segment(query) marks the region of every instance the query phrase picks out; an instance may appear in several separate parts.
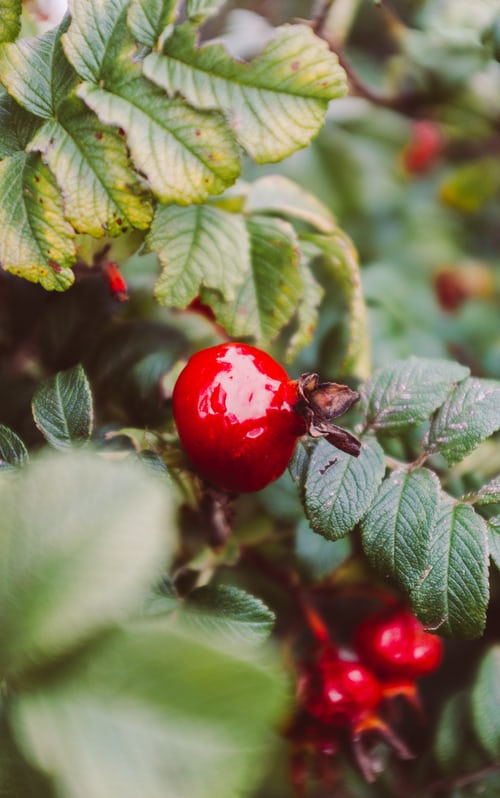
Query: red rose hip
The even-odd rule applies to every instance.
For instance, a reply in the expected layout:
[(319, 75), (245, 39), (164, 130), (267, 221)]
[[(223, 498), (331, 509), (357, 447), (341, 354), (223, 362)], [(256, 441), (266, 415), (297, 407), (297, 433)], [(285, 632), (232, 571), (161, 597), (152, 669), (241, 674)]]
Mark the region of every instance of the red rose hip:
[(285, 370), (268, 354), (247, 344), (231, 342), (225, 343), (202, 350), (192, 356), (178, 378), (173, 391), (173, 414), (181, 442), (198, 473), (214, 486), (230, 492), (247, 492), (259, 490), (279, 477), (285, 469), (293, 453), (297, 440), (306, 430), (305, 420), (292, 409), (298, 399), (297, 384), (289, 378)]

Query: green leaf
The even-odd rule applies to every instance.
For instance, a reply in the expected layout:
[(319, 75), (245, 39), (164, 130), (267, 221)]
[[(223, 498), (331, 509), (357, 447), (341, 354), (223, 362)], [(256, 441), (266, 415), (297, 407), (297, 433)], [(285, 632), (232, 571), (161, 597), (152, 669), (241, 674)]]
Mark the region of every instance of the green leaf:
[(307, 520), (303, 519), (298, 525), (295, 542), (295, 553), (298, 559), (300, 567), (305, 569), (308, 575), (315, 580), (319, 580), (333, 573), (352, 552), (352, 541), (348, 536), (334, 541), (328, 540), (313, 532)]
[(473, 687), (471, 697), (473, 721), (475, 732), (482, 746), (496, 762), (500, 756), (500, 714), (497, 709), (500, 704), (500, 645), (493, 645), (482, 658), (476, 681)]
[(481, 486), (478, 490), (463, 497), (467, 501), (476, 505), (487, 505), (493, 503), (500, 503), (500, 477), (496, 477), (487, 483)]
[(323, 125), (328, 101), (344, 95), (346, 89), (344, 72), (325, 42), (320, 39), (305, 25), (294, 24), (277, 28), (275, 37), (258, 57), (246, 63), (235, 61), (220, 44), (208, 44), (198, 49), (195, 44), (195, 30), (189, 25), (179, 26), (165, 43), (163, 55), (152, 53), (144, 59), (144, 74), (161, 86), (172, 96), (179, 92), (194, 106), (202, 109), (221, 108), (229, 115), (231, 127), (242, 145), (257, 163), (279, 161), (309, 143)]
[(125, 139), (115, 128), (104, 126), (79, 98), (71, 97), (59, 106), (56, 119), (47, 121), (30, 143), (30, 149), (41, 151), (55, 178), (62, 193), (65, 215), (77, 232), (84, 232), (98, 239), (105, 234), (113, 236), (126, 232), (130, 227), (143, 229), (149, 226), (152, 215), (151, 203), (143, 182), (134, 171), (128, 156)]
[(0, 48), (0, 78), (16, 101), (28, 111), (35, 115), (45, 119), (52, 117), (55, 113), (58, 105), (76, 85), (76, 75), (65, 57), (61, 44), (61, 33), (68, 27), (65, 20), (60, 26), (38, 38), (22, 39), (18, 42), (4, 45)]
[(318, 283), (313, 274), (308, 260), (302, 256), (299, 265), (302, 278), (303, 294), (295, 313), (296, 329), (290, 337), (284, 356), (285, 361), (291, 362), (303, 349), (310, 344), (317, 326), (320, 306), (324, 293), (323, 287)]
[(201, 628), (208, 633), (213, 629), (221, 636), (226, 637), (231, 644), (240, 643), (258, 644), (267, 638), (271, 632), (275, 619), (274, 613), (259, 599), (236, 587), (222, 584), (220, 585), (209, 585), (198, 588), (191, 592), (182, 607), (181, 614), (182, 625), (188, 624), (194, 630)]
[(28, 452), (22, 440), (14, 432), (4, 425), (0, 425), (0, 470), (9, 469), (17, 469), (23, 467), (28, 461)]
[(283, 220), (257, 216), (248, 219), (246, 225), (250, 240), (251, 270), (247, 273), (244, 283), (237, 289), (234, 303), (221, 303), (213, 292), (202, 291), (202, 299), (214, 309), (217, 319), (227, 332), (234, 338), (252, 336), (260, 346), (264, 346), (270, 343), (290, 320), (295, 313), (303, 295), (303, 285), (299, 263), (298, 239), (291, 225)]
[(244, 200), (244, 211), (248, 214), (276, 213), (276, 214), (305, 222), (325, 234), (334, 233), (337, 229), (334, 217), (329, 209), (314, 195), (310, 193), (293, 181), (284, 176), (277, 174), (263, 177), (251, 184)]
[(111, 53), (111, 58), (115, 55), (114, 51), (116, 39), (120, 37), (122, 30), (127, 34), (125, 26), (125, 16), (130, 0), (108, 0), (104, 3), (94, 0), (83, 2), (79, 0), (69, 0), (68, 4), (71, 20), (69, 28), (62, 38), (63, 47), (68, 59), (82, 79), (97, 84), (104, 77), (103, 72), (106, 67)]
[(456, 383), (468, 376), (469, 369), (456, 363), (445, 360), (411, 357), (404, 360), (399, 360), (375, 372), (361, 389), (361, 406), (366, 414), (367, 425), (374, 429), (380, 429), (395, 433), (424, 420), (444, 402)]
[(272, 726), (281, 720), (285, 698), (282, 671), (271, 652), (259, 645), (257, 656), (246, 646), (239, 650), (214, 634), (208, 641), (198, 630), (181, 629), (162, 619), (154, 619), (110, 636), (86, 658), (82, 657), (73, 672), (58, 686), (18, 697), (13, 710), (17, 737), (31, 763), (50, 775), (60, 798), (136, 798), (141, 794), (153, 798), (228, 798), (253, 792), (261, 780), (261, 764), (273, 742)]
[[(330, 362), (325, 365), (339, 377), (346, 375), (355, 375), (361, 379), (366, 378), (371, 371), (371, 363), (366, 308), (361, 285), (361, 277), (357, 252), (351, 240), (344, 232), (338, 229), (328, 235), (306, 234), (301, 235), (301, 241), (315, 250), (322, 258), (326, 288), (325, 303), (333, 297), (337, 306), (341, 300), (344, 327), (343, 344), (340, 359), (336, 351), (334, 357), (330, 356)], [(339, 347), (337, 333), (336, 348)]]
[(27, 112), (20, 106), (0, 87), (0, 126), (2, 133), (0, 137), (0, 160), (23, 151), (41, 123), (40, 119)]
[(413, 471), (394, 471), (382, 484), (368, 512), (362, 522), (362, 540), (364, 549), (371, 564), (379, 573), (390, 578), (397, 586), (407, 593), (416, 588), (426, 571), (435, 521), (439, 506), (440, 483), (436, 475), (428, 469), (421, 468)]
[(450, 465), (460, 461), (476, 448), (479, 443), (500, 428), (500, 382), (484, 379), (470, 378), (458, 385), (433, 418), (427, 438), (427, 446), (430, 452), (440, 451)]
[(19, 34), (21, 27), (22, 0), (0, 0), (0, 43), (14, 41)]
[(181, 0), (132, 0), (128, 9), (127, 16), (127, 25), (138, 42), (148, 47), (153, 48), (166, 27), (175, 21)]
[(185, 208), (173, 206), (158, 206), (147, 242), (148, 249), (157, 252), (163, 271), (155, 287), (155, 295), (162, 304), (184, 308), (199, 294), (201, 288), (213, 288), (220, 291), (225, 300), (233, 303), (237, 288), (244, 280), (250, 269), (250, 241), (243, 217), (227, 213), (209, 205)]
[(452, 696), (445, 704), (439, 719), (434, 747), (434, 754), (442, 772), (453, 774), (458, 772), (463, 764), (464, 751), (470, 748), (471, 725), (469, 692), (464, 690)]
[(1, 513), (0, 524), (0, 670), (20, 677), (24, 671), (46, 663), (73, 649), (92, 636), (129, 615), (140, 603), (147, 587), (158, 578), (173, 547), (169, 525), (170, 504), (167, 486), (136, 463), (112, 463), (85, 452), (60, 454), (46, 451), (15, 479), (0, 484)]
[(47, 290), (65, 290), (74, 282), (74, 275), (69, 267), (75, 258), (74, 235), (72, 228), (64, 218), (60, 195), (51, 172), (41, 161), (39, 155), (20, 153), (0, 162), (0, 228), (2, 232), (0, 239), (0, 261), (5, 270), (33, 282), (38, 282)]
[(500, 569), (500, 515), (488, 519), (487, 524), (488, 532), (489, 552), (492, 559), (498, 569)]
[(429, 627), (438, 627), (441, 634), (466, 638), (477, 638), (483, 633), (489, 596), (488, 573), (488, 546), (486, 522), (471, 506), (458, 503), (443, 495), (432, 533), (431, 545), (425, 574), (412, 595), (414, 608), (422, 622)]
[(305, 510), (314, 531), (331, 540), (335, 540), (348, 534), (360, 520), (371, 505), (385, 472), (385, 457), (382, 449), (374, 438), (364, 438), (360, 454), (357, 458), (336, 449), (324, 439), (319, 441), (310, 458), (305, 487)]
[(93, 407), (90, 386), (82, 366), (78, 365), (67, 371), (60, 372), (41, 383), (33, 396), (32, 407), (35, 423), (48, 442), (57, 449), (66, 450), (71, 448), (74, 444), (86, 442), (91, 438), (93, 423)]
[(186, 7), (186, 15), (191, 19), (201, 20), (216, 13), (226, 2), (226, 0), (187, 0)]

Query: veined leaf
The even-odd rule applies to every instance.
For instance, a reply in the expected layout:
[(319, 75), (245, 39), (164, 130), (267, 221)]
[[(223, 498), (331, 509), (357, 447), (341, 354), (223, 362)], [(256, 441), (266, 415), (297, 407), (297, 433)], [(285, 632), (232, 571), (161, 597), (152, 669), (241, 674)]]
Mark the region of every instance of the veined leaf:
[(21, 27), (22, 0), (0, 0), (0, 43), (12, 41), (16, 39), (20, 31)]
[(74, 274), (69, 267), (75, 258), (74, 233), (68, 222), (64, 219), (61, 198), (53, 177), (38, 155), (19, 153), (0, 162), (0, 228), (2, 232), (0, 239), (0, 262), (5, 270), (33, 282), (38, 282), (47, 290), (65, 290), (74, 280)]
[(495, 645), (490, 648), (483, 657), (476, 680), (472, 690), (472, 713), (474, 728), (477, 736), (483, 747), (496, 762), (500, 756), (500, 715), (498, 711), (500, 700), (500, 645)]
[(463, 459), (484, 439), (500, 428), (500, 382), (482, 379), (470, 378), (458, 385), (433, 418), (427, 438), (427, 445), (430, 451), (439, 451), (451, 465)]
[(241, 643), (256, 644), (263, 641), (269, 636), (275, 621), (275, 615), (261, 600), (232, 585), (209, 585), (198, 588), (191, 592), (181, 608), (181, 622), (183, 626), (187, 624), (193, 629), (200, 628), (207, 633), (213, 629), (221, 636), (227, 637), (230, 644)]
[(151, 53), (144, 61), (145, 75), (162, 87), (172, 96), (179, 92), (195, 107), (206, 109), (221, 108), (228, 113), (233, 131), (244, 148), (259, 163), (278, 161), (307, 145), (318, 132), (323, 124), (328, 101), (344, 95), (346, 89), (344, 72), (325, 42), (318, 38), (309, 27), (303, 25), (283, 26), (277, 30), (276, 36), (256, 58), (247, 63), (236, 62), (220, 44), (209, 44), (197, 49), (194, 29), (188, 24), (178, 27), (165, 43), (163, 54)]
[(224, 300), (234, 302), (237, 287), (245, 280), (250, 268), (250, 239), (242, 216), (230, 214), (211, 206), (205, 205), (186, 208), (172, 206), (158, 206), (147, 241), (148, 248), (156, 252), (164, 270), (155, 287), (155, 293), (161, 304), (184, 308), (199, 294), (201, 288), (212, 288), (223, 292)]
[(427, 568), (424, 577), (413, 593), (412, 599), (415, 610), (423, 623), (430, 627), (438, 627), (441, 633), (456, 637), (473, 638), (479, 637), (483, 632), (489, 595), (488, 574), (488, 546), (486, 522), (471, 506), (457, 503), (446, 496), (442, 498), (433, 529)]
[(20, 678), (23, 673), (66, 653), (105, 628), (123, 619), (139, 605), (145, 591), (160, 575), (174, 545), (170, 537), (170, 500), (167, 486), (136, 463), (112, 463), (89, 453), (77, 452), (61, 454), (47, 451), (14, 479), (0, 484), (2, 513), (0, 519), (0, 670)]
[(77, 98), (73, 97), (68, 99), (59, 106), (56, 119), (47, 121), (31, 141), (30, 150), (40, 150), (54, 175), (62, 193), (65, 215), (77, 232), (85, 232), (97, 239), (106, 233), (111, 236), (126, 232), (130, 227), (144, 229), (149, 225), (152, 215), (151, 202), (144, 185), (135, 172), (128, 156), (125, 140), (116, 128), (106, 126)]
[(245, 276), (245, 280), (236, 290), (236, 297), (232, 303), (220, 302), (215, 292), (203, 291), (201, 296), (214, 310), (217, 319), (227, 332), (234, 337), (251, 336), (261, 345), (270, 343), (295, 313), (303, 293), (303, 286), (299, 262), (298, 239), (291, 225), (279, 219), (261, 216), (247, 218), (246, 226), (250, 240), (251, 268)]
[(67, 60), (61, 46), (61, 35), (68, 25), (66, 19), (60, 26), (37, 38), (23, 39), (15, 43), (3, 45), (0, 49), (0, 78), (16, 101), (29, 112), (45, 119), (53, 116), (59, 103), (76, 84), (77, 80), (74, 71)]
[(420, 469), (406, 472), (395, 471), (382, 484), (362, 523), (362, 538), (364, 550), (372, 566), (381, 574), (388, 577), (406, 593), (412, 592), (423, 577), (427, 566), (435, 521), (439, 506), (440, 483), (436, 475), (428, 469)]
[(9, 469), (7, 470), (22, 468), (28, 461), (28, 452), (22, 440), (14, 432), (4, 425), (0, 425), (0, 470)]
[(282, 175), (269, 175), (255, 181), (249, 187), (244, 200), (244, 211), (248, 214), (274, 213), (303, 221), (325, 234), (334, 233), (336, 229), (335, 219), (328, 208), (314, 195), (305, 190), (295, 182)]
[(150, 798), (231, 798), (257, 788), (261, 775), (258, 764), (273, 742), (272, 727), (279, 722), (286, 704), (282, 670), (271, 651), (260, 646), (254, 655), (248, 646), (227, 646), (227, 638), (212, 631), (210, 638), (162, 619), (152, 619), (110, 635), (86, 657), (82, 657), (64, 679), (45, 690), (34, 691), (17, 699), (14, 708), (15, 734), (29, 762), (50, 775), (64, 798), (106, 798), (113, 796), (132, 798), (145, 794)]
[(0, 137), (0, 160), (25, 150), (25, 148), (38, 128), (42, 123), (41, 119), (34, 116), (26, 111), (16, 102), (0, 86), (0, 127), (2, 134)]
[(138, 42), (148, 47), (153, 48), (166, 27), (176, 19), (180, 0), (132, 0), (128, 9), (127, 16), (127, 25)]
[(92, 432), (93, 422), (93, 407), (90, 386), (84, 371), (80, 364), (67, 371), (58, 373), (48, 378), (38, 386), (33, 397), (32, 406), (35, 423), (48, 442), (57, 449), (68, 450), (75, 444), (89, 441)]
[(189, 19), (201, 20), (209, 16), (214, 14), (225, 4), (227, 0), (187, 0), (186, 5), (186, 13)]
[(348, 534), (360, 520), (371, 505), (385, 472), (385, 458), (383, 450), (374, 438), (364, 438), (362, 445), (360, 455), (356, 458), (334, 448), (324, 439), (319, 440), (311, 455), (305, 485), (306, 513), (314, 531), (333, 541)]
[(445, 360), (411, 357), (404, 360), (397, 361), (375, 372), (361, 389), (361, 405), (366, 415), (367, 424), (373, 429), (382, 429), (391, 432), (397, 432), (413, 424), (426, 420), (433, 411), (442, 404), (453, 389), (456, 383), (468, 376), (469, 369), (457, 363)]
[(121, 32), (125, 27), (125, 16), (130, 0), (87, 0), (83, 2), (79, 0), (69, 0), (68, 5), (71, 18), (71, 23), (68, 30), (62, 38), (63, 47), (67, 57), (80, 77), (86, 81), (97, 83), (102, 79), (110, 53), (112, 61), (116, 50), (116, 39), (120, 38)]
[(468, 502), (478, 505), (485, 505), (493, 503), (500, 503), (500, 477), (495, 477), (495, 478), (481, 486), (478, 490), (463, 497)]

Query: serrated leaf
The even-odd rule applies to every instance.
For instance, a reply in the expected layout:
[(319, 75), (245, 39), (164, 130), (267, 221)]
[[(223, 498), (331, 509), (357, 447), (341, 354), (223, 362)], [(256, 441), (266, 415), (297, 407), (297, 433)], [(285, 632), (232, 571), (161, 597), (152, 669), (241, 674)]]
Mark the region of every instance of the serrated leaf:
[(315, 36), (311, 28), (304, 25), (295, 24), (278, 28), (275, 36), (260, 55), (246, 63), (235, 61), (220, 44), (210, 44), (197, 48), (195, 44), (195, 30), (189, 25), (179, 26), (165, 43), (163, 54), (152, 53), (144, 59), (144, 74), (162, 87), (172, 96), (179, 92), (194, 106), (203, 109), (222, 108), (229, 115), (231, 127), (242, 145), (256, 162), (263, 163), (281, 160), (310, 142), (323, 125), (328, 101), (344, 95), (346, 89), (344, 72), (325, 42)]
[(115, 47), (115, 38), (125, 27), (125, 16), (130, 0), (108, 0), (104, 3), (99, 0), (89, 0), (83, 3), (79, 0), (69, 0), (68, 5), (72, 24), (62, 38), (63, 47), (68, 59), (83, 80), (98, 83), (103, 77), (102, 73), (105, 68), (109, 52)]
[(0, 425), (0, 470), (7, 469), (17, 469), (23, 467), (28, 461), (28, 452), (23, 442), (16, 433), (4, 425)]
[(445, 495), (441, 499), (433, 530), (426, 571), (422, 580), (413, 592), (412, 601), (416, 612), (423, 623), (432, 628), (438, 627), (441, 634), (466, 638), (478, 638), (483, 632), (489, 596), (488, 571), (488, 546), (486, 522), (471, 506), (455, 502)]
[(436, 516), (439, 508), (440, 483), (436, 475), (427, 469), (421, 468), (411, 471), (394, 471), (382, 484), (362, 523), (362, 541), (365, 552), (372, 566), (382, 575), (388, 577), (407, 594), (416, 588), (426, 571)]
[(78, 443), (83, 443), (89, 440), (92, 433), (93, 423), (93, 406), (90, 386), (82, 366), (78, 365), (65, 372), (60, 372), (48, 378), (38, 386), (33, 397), (32, 404), (33, 417), (38, 428), (50, 445), (58, 449), (67, 450)]
[(385, 455), (377, 441), (372, 438), (365, 438), (362, 442), (360, 454), (357, 458), (336, 449), (324, 439), (319, 440), (310, 458), (305, 487), (305, 510), (314, 531), (331, 540), (335, 540), (348, 534), (360, 520), (371, 505), (385, 472)]
[(271, 651), (259, 647), (258, 656), (252, 655), (248, 645), (239, 651), (215, 634), (208, 639), (197, 631), (182, 630), (158, 618), (112, 635), (79, 662), (62, 682), (18, 698), (13, 709), (16, 735), (29, 761), (51, 777), (63, 798), (108, 798), (112, 796), (131, 798), (146, 794), (149, 798), (228, 798), (254, 791), (261, 779), (260, 763), (273, 741), (272, 727), (280, 721), (286, 703), (282, 671)]
[(482, 746), (496, 762), (500, 756), (500, 714), (498, 710), (500, 703), (500, 645), (493, 645), (483, 656), (475, 683), (472, 690), (471, 703), (474, 728), (477, 736)]
[(281, 220), (268, 217), (251, 217), (245, 222), (250, 239), (251, 268), (246, 275), (243, 283), (237, 288), (234, 303), (221, 303), (209, 292), (202, 292), (202, 300), (207, 294), (208, 303), (214, 310), (218, 321), (230, 335), (237, 338), (252, 336), (259, 345), (266, 345), (274, 339), (295, 313), (303, 295), (303, 285), (299, 263), (298, 239), (291, 225)]
[(138, 605), (147, 587), (158, 578), (172, 550), (171, 528), (164, 525), (169, 521), (170, 503), (167, 487), (137, 463), (113, 463), (83, 451), (61, 454), (47, 451), (14, 479), (0, 485), (2, 513), (0, 519), (0, 670), (20, 676), (25, 670), (44, 665), (82, 643), (98, 632), (124, 618)]
[(162, 304), (184, 308), (199, 294), (201, 288), (213, 288), (221, 293), (226, 301), (234, 301), (238, 285), (242, 283), (250, 269), (250, 242), (243, 216), (229, 214), (208, 205), (186, 208), (172, 205), (157, 207), (151, 230), (147, 238), (147, 247), (156, 253), (164, 270), (155, 287), (155, 295)]
[(0, 43), (14, 41), (19, 34), (21, 27), (22, 0), (0, 0)]
[(366, 308), (362, 290), (360, 269), (357, 252), (350, 238), (341, 230), (337, 228), (329, 235), (305, 234), (301, 236), (301, 242), (313, 249), (317, 255), (322, 255), (326, 279), (326, 299), (329, 291), (334, 294), (337, 302), (341, 299), (345, 309), (345, 346), (340, 359), (335, 355), (335, 363), (330, 366), (339, 377), (353, 374), (362, 379), (366, 378), (371, 369), (371, 360)]
[(74, 282), (74, 274), (69, 267), (75, 258), (74, 233), (68, 222), (64, 219), (61, 198), (53, 177), (38, 155), (19, 153), (0, 162), (0, 228), (2, 232), (0, 239), (0, 262), (5, 270), (33, 282), (38, 282), (47, 290), (65, 290)]
[(67, 27), (66, 19), (60, 26), (37, 38), (23, 39), (15, 43), (3, 45), (0, 49), (0, 78), (16, 101), (29, 112), (44, 119), (52, 117), (55, 113), (58, 105), (76, 84), (77, 80), (74, 71), (65, 57), (61, 44), (61, 35)]
[(218, 12), (227, 1), (228, 0), (187, 0), (186, 5), (186, 13), (189, 19), (201, 20)]
[(296, 183), (283, 175), (267, 175), (251, 184), (244, 200), (244, 211), (248, 214), (274, 213), (306, 222), (321, 232), (327, 234), (335, 232), (336, 226), (335, 220), (330, 210), (314, 195), (304, 189)]
[(55, 177), (63, 197), (65, 215), (77, 232), (84, 232), (98, 239), (105, 234), (113, 236), (126, 232), (130, 227), (142, 229), (148, 227), (152, 217), (151, 201), (141, 180), (132, 168), (123, 136), (114, 128), (103, 125), (96, 116), (78, 98), (72, 97), (58, 107), (57, 118), (46, 122), (30, 143), (30, 149), (40, 151)]
[(128, 9), (127, 16), (127, 25), (138, 42), (148, 47), (153, 48), (166, 27), (174, 21), (177, 15), (180, 0), (132, 0)]
[(500, 382), (485, 379), (469, 378), (456, 387), (433, 418), (427, 438), (427, 446), (430, 452), (439, 451), (450, 465), (457, 463), (475, 449), (479, 443), (500, 428)]
[(412, 425), (425, 420), (444, 402), (456, 383), (468, 376), (470, 369), (457, 363), (445, 360), (411, 357), (404, 360), (399, 360), (375, 372), (371, 378), (361, 388), (361, 406), (365, 413), (367, 423), (371, 428), (396, 433)]
[(489, 552), (492, 559), (498, 569), (500, 569), (500, 515), (488, 519), (487, 523), (488, 533)]
[(0, 127), (2, 134), (0, 137), (0, 160), (23, 151), (30, 140), (38, 128), (42, 123), (40, 119), (27, 112), (20, 106), (0, 87)]
[(214, 630), (222, 637), (226, 637), (231, 644), (238, 643), (258, 644), (267, 638), (271, 632), (275, 619), (275, 615), (261, 600), (238, 588), (228, 585), (208, 585), (196, 589), (190, 593), (183, 605), (181, 612), (181, 624), (187, 624), (194, 629), (202, 628), (207, 634)]
[(490, 481), (481, 486), (478, 490), (463, 497), (467, 501), (476, 505), (487, 505), (493, 503), (500, 503), (500, 477), (495, 477)]

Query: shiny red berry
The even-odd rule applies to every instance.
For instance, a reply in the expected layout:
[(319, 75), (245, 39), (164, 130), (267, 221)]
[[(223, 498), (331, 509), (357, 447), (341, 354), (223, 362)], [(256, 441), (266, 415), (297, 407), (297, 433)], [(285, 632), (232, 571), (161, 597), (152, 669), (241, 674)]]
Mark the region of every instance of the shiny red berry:
[(442, 656), (442, 640), (434, 634), (427, 632), (417, 618), (407, 609), (396, 606), (382, 611), (364, 620), (357, 629), (354, 638), (354, 646), (361, 659), (382, 678), (415, 679), (430, 673), (439, 666)]
[(371, 715), (383, 699), (382, 686), (372, 672), (360, 662), (348, 661), (339, 658), (328, 651), (320, 659), (299, 682), (299, 699), (307, 711), (318, 720), (338, 726), (355, 726)]
[(202, 350), (192, 356), (178, 378), (173, 391), (173, 414), (181, 442), (199, 474), (215, 487), (232, 492), (258, 491), (280, 476), (285, 469), (293, 453), (297, 440), (306, 430), (305, 420), (292, 410), (298, 399), (297, 384), (289, 378), (282, 366), (266, 353), (250, 345), (232, 342), (222, 344)]

